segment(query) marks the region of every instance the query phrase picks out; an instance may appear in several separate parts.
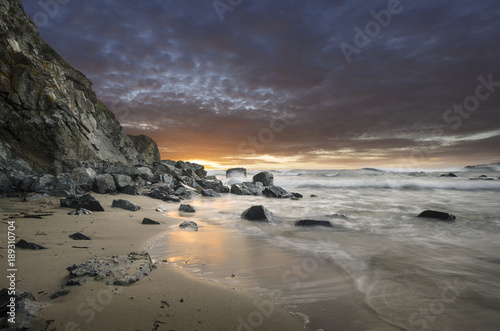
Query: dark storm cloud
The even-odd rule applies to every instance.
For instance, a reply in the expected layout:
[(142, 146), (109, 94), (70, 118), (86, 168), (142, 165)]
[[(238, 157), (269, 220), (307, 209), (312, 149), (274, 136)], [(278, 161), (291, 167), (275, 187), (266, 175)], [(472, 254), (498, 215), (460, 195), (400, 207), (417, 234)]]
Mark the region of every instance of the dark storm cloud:
[[(498, 154), (493, 143), (500, 132), (486, 140), (477, 134), (498, 130), (500, 121), (500, 86), (474, 111), (442, 118), (446, 111), (475, 93), (478, 77), (492, 75), (494, 81), (500, 81), (498, 58), (500, 51), (500, 4), (494, 1), (419, 1), (401, 0), (398, 5), (399, 10), (367, 45), (350, 55), (352, 62), (348, 63), (340, 47), (342, 42), (355, 46), (355, 27), (364, 30), (367, 23), (375, 20), (370, 11), (380, 12), (399, 1), (255, 1), (245, 0), (232, 11), (225, 12), (222, 23), (210, 1), (95, 1), (68, 1), (40, 30), (42, 36), (74, 66), (89, 76), (98, 95), (119, 118), (127, 130), (134, 133), (146, 132), (159, 142), (164, 157), (175, 157), (183, 150), (212, 161), (226, 157), (252, 164), (258, 156), (243, 153), (239, 146), (250, 138), (268, 132), (273, 117), (286, 119), (286, 128), (273, 134), (256, 152), (274, 157), (294, 157), (298, 160), (322, 163), (342, 162), (343, 154), (380, 164), (391, 158), (404, 157), (413, 150), (426, 149), (451, 161), (481, 155), (481, 159), (495, 158)], [(31, 18), (42, 9), (37, 1), (23, 1)]]

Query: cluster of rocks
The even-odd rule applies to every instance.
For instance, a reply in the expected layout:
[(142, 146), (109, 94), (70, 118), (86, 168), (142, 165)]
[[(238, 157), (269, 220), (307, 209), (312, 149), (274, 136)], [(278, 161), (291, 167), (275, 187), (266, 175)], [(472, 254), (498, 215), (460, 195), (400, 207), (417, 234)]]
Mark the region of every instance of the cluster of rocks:
[(272, 173), (268, 172), (261, 172), (252, 177), (252, 182), (245, 181), (247, 172), (245, 168), (234, 168), (226, 171), (226, 178), (230, 179), (228, 182), (231, 186), (230, 192), (237, 195), (263, 195), (267, 197), (284, 199), (288, 198), (297, 199), (304, 197), (301, 194), (287, 191), (281, 187), (274, 185), (274, 177)]
[[(480, 175), (477, 177), (473, 177), (468, 179), (471, 180), (493, 180), (500, 179), (500, 177), (496, 178), (487, 176), (488, 175)], [(452, 173), (446, 173), (439, 176), (442, 177), (449, 177), (453, 178), (458, 177), (456, 174)]]

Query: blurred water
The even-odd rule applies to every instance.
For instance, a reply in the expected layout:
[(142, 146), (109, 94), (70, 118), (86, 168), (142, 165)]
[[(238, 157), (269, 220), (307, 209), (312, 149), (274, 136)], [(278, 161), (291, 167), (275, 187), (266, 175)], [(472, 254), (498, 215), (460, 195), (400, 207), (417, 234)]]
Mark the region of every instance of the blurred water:
[[(392, 327), (409, 330), (497, 330), (500, 326), (500, 180), (498, 171), (484, 174), (497, 180), (469, 180), (483, 174), (474, 172), (459, 172), (457, 178), (439, 178), (440, 173), (430, 172), (405, 173), (368, 170), (315, 171), (295, 170), (274, 172), (276, 184), (305, 197), (297, 201), (248, 196), (223, 195), (220, 199), (198, 198), (188, 202), (197, 208), (197, 214), (182, 217), (202, 224), (199, 232), (170, 231), (158, 242), (154, 251), (157, 259), (165, 258), (205, 278), (248, 287), (310, 316), (312, 326), (325, 330), (344, 329), (383, 330)], [(274, 224), (262, 224), (240, 219), (241, 212), (252, 205), (264, 205), (281, 220)], [(452, 213), (458, 218), (454, 223), (416, 218), (426, 208)], [(299, 219), (329, 220), (334, 228), (300, 228), (293, 225)], [(215, 173), (224, 181), (223, 172)]]

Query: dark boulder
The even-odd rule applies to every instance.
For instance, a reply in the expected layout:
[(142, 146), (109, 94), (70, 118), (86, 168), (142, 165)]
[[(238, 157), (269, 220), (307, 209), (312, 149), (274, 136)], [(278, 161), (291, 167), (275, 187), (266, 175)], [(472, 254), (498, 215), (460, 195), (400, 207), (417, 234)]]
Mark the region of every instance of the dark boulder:
[(274, 184), (274, 176), (272, 173), (268, 172), (260, 172), (253, 177), (253, 181), (256, 182), (260, 182), (265, 186), (273, 186)]
[(198, 227), (197, 223), (196, 223), (192, 221), (183, 221), (179, 226), (179, 228), (183, 229), (187, 229), (195, 231), (198, 231)]
[(157, 145), (155, 141), (151, 138), (142, 134), (137, 136), (129, 135), (128, 136), (132, 141), (136, 150), (140, 153), (142, 157), (144, 162), (151, 164), (161, 161), (160, 153)]
[(142, 222), (142, 224), (151, 225), (156, 225), (160, 224), (160, 222), (153, 220), (149, 218), (144, 218)]
[(300, 220), (295, 222), (295, 226), (306, 226), (308, 227), (313, 226), (317, 226), (332, 227), (332, 225), (329, 221), (313, 220)]
[(205, 189), (201, 191), (201, 195), (207, 197), (221, 197), (221, 195), (215, 191), (211, 189)]
[(15, 245), (16, 247), (24, 249), (37, 250), (46, 249), (46, 247), (40, 245), (32, 242), (29, 242), (23, 239), (20, 239)]
[(247, 209), (242, 213), (241, 218), (252, 221), (272, 222), (276, 222), (277, 220), (273, 213), (266, 208), (262, 205), (256, 205), (258, 206), (253, 206)]
[(179, 211), (184, 212), (190, 213), (194, 213), (195, 211), (194, 207), (190, 206), (192, 205), (186, 204), (181, 204), (179, 208)]
[(262, 195), (263, 188), (264, 188), (262, 183), (260, 182), (243, 182), (245, 183), (231, 185), (231, 193), (238, 195)]
[(112, 203), (112, 207), (117, 208), (119, 208), (127, 210), (134, 211), (134, 212), (140, 209), (140, 206), (137, 204), (133, 202), (127, 200), (121, 199), (114, 199)]
[(291, 193), (292, 197), (292, 198), (301, 199), (303, 198), (303, 195), (299, 193), (295, 192), (293, 192)]
[(91, 237), (88, 236), (81, 233), (82, 232), (78, 232), (71, 235), (69, 235), (69, 239), (70, 238), (74, 240), (92, 240)]
[(131, 177), (127, 175), (115, 174), (113, 176), (115, 183), (117, 189), (122, 189), (133, 184), (133, 181)]
[(124, 187), (118, 190), (120, 191), (118, 192), (129, 195), (133, 195), (134, 196), (138, 194), (138, 186), (136, 185), (129, 185)]
[(441, 177), (458, 177), (456, 174), (452, 173), (446, 173), (448, 174), (443, 174), (439, 176)]
[(105, 194), (106, 193), (111, 193), (115, 191), (116, 191), (116, 186), (115, 181), (112, 175), (106, 174), (102, 174), (97, 176), (96, 177), (94, 185), (94, 191), (97, 193)]
[(271, 186), (265, 188), (262, 193), (264, 196), (272, 198), (291, 198), (292, 196), (292, 194), (291, 194), (282, 188), (278, 186)]
[(76, 209), (83, 208), (87, 209), (91, 211), (104, 211), (104, 209), (101, 205), (98, 200), (97, 200), (90, 194), (86, 194), (82, 196), (72, 195), (64, 199), (61, 199), (60, 202), (61, 207), (75, 208)]
[[(218, 193), (222, 193), (223, 187), (224, 186), (221, 180), (214, 180), (201, 179), (196, 181), (196, 183), (202, 187), (204, 189), (211, 189)], [(193, 186), (194, 188), (194, 185), (190, 185)]]
[(417, 217), (426, 218), (430, 218), (442, 220), (447, 221), (453, 221), (457, 218), (453, 215), (448, 213), (437, 211), (430, 210), (426, 210), (418, 215)]
[(233, 168), (226, 170), (226, 178), (240, 177), (244, 178), (247, 177), (247, 170), (244, 168)]

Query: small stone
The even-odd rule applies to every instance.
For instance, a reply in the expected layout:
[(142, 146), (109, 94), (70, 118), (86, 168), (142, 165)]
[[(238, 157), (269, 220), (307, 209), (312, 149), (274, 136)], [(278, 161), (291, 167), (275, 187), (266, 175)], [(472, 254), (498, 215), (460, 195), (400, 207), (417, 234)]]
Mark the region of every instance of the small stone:
[(153, 219), (148, 218), (144, 218), (142, 222), (142, 224), (155, 225), (161, 224), (160, 223), (160, 222), (152, 220)]
[(194, 213), (195, 211), (194, 207), (190, 206), (192, 205), (186, 204), (181, 204), (179, 208), (179, 211), (184, 212), (190, 213)]
[(90, 237), (85, 235), (80, 232), (78, 232), (71, 235), (69, 235), (69, 239), (70, 238), (74, 240), (93, 240)]
[(329, 221), (313, 220), (300, 220), (295, 222), (295, 226), (317, 226), (332, 227), (332, 225)]
[(112, 207), (117, 208), (121, 208), (127, 210), (134, 211), (134, 212), (140, 209), (140, 206), (137, 204), (133, 202), (127, 200), (121, 199), (114, 199), (112, 203)]
[(21, 239), (14, 245), (19, 248), (25, 249), (38, 250), (45, 249), (47, 248), (35, 243), (29, 242), (23, 239)]
[(179, 228), (184, 229), (190, 229), (196, 231), (198, 231), (198, 227), (197, 223), (196, 223), (192, 221), (183, 221), (179, 226)]

